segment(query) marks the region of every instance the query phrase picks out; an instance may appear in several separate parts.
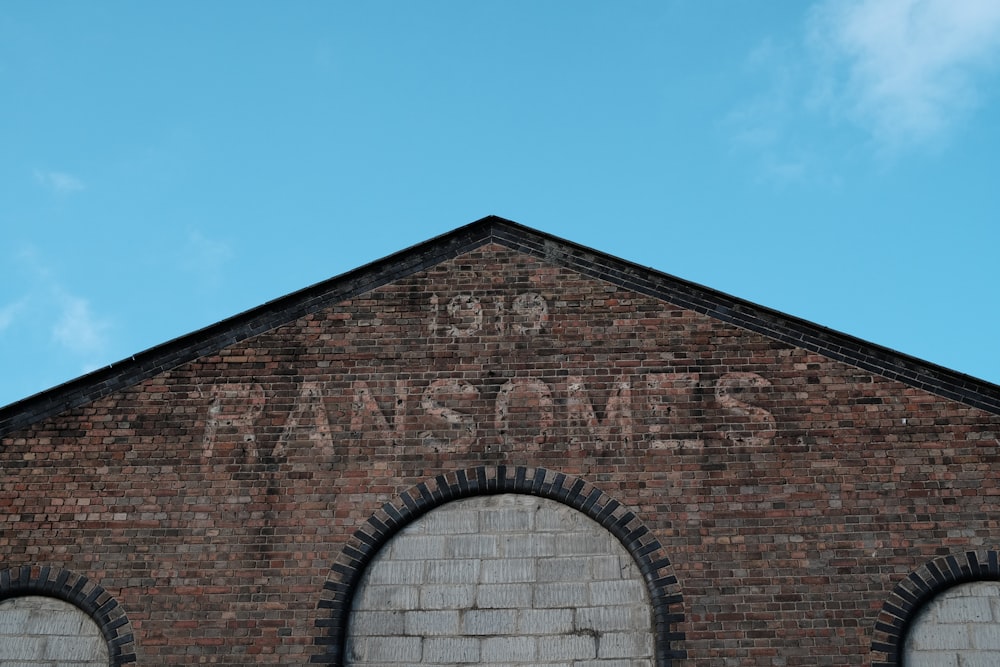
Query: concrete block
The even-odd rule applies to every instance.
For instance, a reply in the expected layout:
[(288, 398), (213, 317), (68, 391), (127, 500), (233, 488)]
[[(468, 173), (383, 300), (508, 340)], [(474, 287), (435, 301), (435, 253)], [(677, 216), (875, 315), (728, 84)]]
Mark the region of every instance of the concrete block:
[(369, 611), (359, 610), (351, 613), (351, 634), (357, 636), (395, 636), (404, 634), (404, 612), (398, 611)]
[(598, 524), (580, 512), (567, 506), (545, 503), (535, 513), (535, 529), (539, 531), (551, 531), (562, 532), (578, 530), (602, 530)]
[(3, 605), (0, 609), (0, 637), (4, 636), (25, 634), (29, 626), (29, 620), (31, 617), (30, 611), (26, 609), (20, 609), (8, 608), (8, 605)]
[(7, 636), (0, 638), (0, 664), (6, 664), (10, 661), (38, 661), (42, 659), (45, 644), (34, 637), (24, 636)]
[(405, 612), (405, 635), (428, 636), (457, 635), (459, 631), (460, 616), (457, 610), (421, 611)]
[(515, 634), (518, 630), (518, 623), (520, 612), (516, 610), (494, 609), (472, 610), (464, 612), (462, 620), (464, 633), (468, 635), (498, 635)]
[(352, 642), (350, 654), (355, 662), (400, 663), (416, 664), (422, 660), (422, 644), (423, 640), (419, 637), (374, 637), (372, 638), (360, 638)]
[(483, 511), (480, 515), (480, 529), (484, 532), (492, 533), (517, 532), (526, 532), (532, 530), (534, 513), (521, 508), (499, 508), (489, 511)]
[[(990, 650), (1000, 653), (1000, 624), (990, 623), (988, 624), (977, 624), (969, 626), (971, 630), (971, 648), (982, 650)], [(1000, 655), (998, 655), (998, 662), (1000, 662)]]
[(960, 667), (996, 667), (998, 663), (998, 653), (995, 651), (964, 651), (958, 654)]
[(479, 512), (474, 509), (459, 509), (448, 507), (444, 507), (431, 512), (422, 520), (425, 534), (432, 535), (473, 534), (480, 532), (479, 521)]
[(425, 562), (421, 560), (384, 560), (379, 562), (377, 567), (369, 568), (368, 585), (420, 584), (425, 580)]
[(557, 552), (556, 544), (559, 536), (548, 534), (516, 534), (501, 535), (500, 539), (501, 547), (501, 556), (507, 558), (530, 557), (547, 557), (554, 556)]
[[(962, 667), (958, 661), (958, 654), (953, 651), (949, 652), (945, 651), (919, 651), (906, 653), (906, 663), (907, 667)], [(987, 666), (995, 666), (995, 661)]]
[(42, 642), (43, 649), (42, 656), (45, 660), (60, 663), (79, 662), (90, 663), (98, 659), (103, 655), (105, 660), (107, 655), (106, 643), (103, 638), (95, 637), (67, 636), (45, 636)]
[(634, 560), (627, 554), (619, 555), (597, 555), (590, 558), (593, 570), (593, 578), (596, 580), (641, 579), (642, 577)]
[(589, 635), (555, 635), (555, 636), (538, 637), (537, 650), (538, 661), (552, 660), (577, 660), (592, 659), (596, 657), (596, 637)]
[(512, 637), (491, 637), (483, 640), (481, 650), (481, 660), (485, 662), (492, 662), (510, 665), (516, 663), (535, 660), (537, 649), (535, 637), (514, 636)]
[(426, 582), (433, 584), (454, 583), (459, 584), (474, 584), (479, 580), (480, 559), (446, 559), (444, 560), (427, 561)]
[(439, 536), (414, 535), (405, 537), (393, 543), (392, 558), (400, 560), (414, 560), (438, 559), (446, 557), (445, 548), (446, 540)]
[(989, 598), (981, 597), (963, 596), (932, 603), (929, 609), (933, 614), (932, 618), (941, 623), (980, 623), (992, 621), (993, 617)]
[(575, 610), (575, 626), (577, 630), (592, 630), (604, 632), (611, 631), (633, 630), (648, 631), (652, 628), (651, 614), (648, 607), (640, 605), (617, 605), (579, 608)]
[(478, 535), (455, 535), (445, 538), (443, 542), (446, 558), (495, 558), (500, 555), (498, 537), (494, 535)]
[(510, 583), (531, 582), (535, 580), (535, 560), (528, 558), (507, 558), (503, 559), (482, 561), (480, 569), (480, 581), (485, 584)]
[(519, 608), (524, 609), (532, 606), (533, 592), (531, 583), (524, 583), (520, 584), (480, 584), (476, 590), (476, 606), (480, 608)]
[(442, 584), (444, 585), (426, 585), (420, 588), (420, 607), (427, 609), (468, 609), (474, 606), (476, 594), (476, 587), (471, 585)]
[(574, 618), (572, 609), (564, 609), (555, 608), (551, 609), (522, 609), (518, 629), (523, 635), (546, 635), (570, 633), (574, 631)]
[(440, 638), (428, 638), (424, 643), (423, 661), (426, 663), (459, 664), (479, 663), (480, 659), (480, 639), (471, 637), (444, 637)]
[(909, 635), (908, 646), (914, 651), (928, 650), (933, 651), (962, 649), (971, 647), (968, 627), (964, 625), (953, 625), (930, 624), (922, 625)]
[(593, 578), (591, 563), (592, 559), (586, 558), (574, 557), (570, 558), (539, 558), (537, 565), (537, 582), (545, 582), (585, 581)]
[(577, 583), (568, 582), (564, 583), (542, 584), (535, 585), (534, 608), (573, 607), (583, 607), (590, 606), (590, 594), (588, 585), (584, 583)]
[(598, 534), (591, 532), (574, 532), (559, 535), (555, 543), (555, 555), (564, 556), (595, 555), (603, 555), (611, 553), (611, 540), (615, 539), (608, 533)]
[(60, 609), (36, 609), (31, 612), (29, 622), (32, 634), (45, 635), (61, 635), (72, 636), (79, 635), (83, 630), (85, 624), (90, 626), (94, 633), (100, 632), (96, 625), (83, 611), (64, 603), (67, 607)]
[(644, 585), (638, 580), (619, 580), (617, 581), (600, 581), (589, 584), (592, 602), (594, 606), (611, 605), (625, 605), (634, 603), (643, 604), (648, 600)]
[(419, 601), (419, 588), (415, 586), (394, 585), (390, 586), (369, 585), (362, 588), (360, 600), (356, 606), (368, 610), (409, 610), (417, 608)]
[(653, 635), (648, 632), (627, 632), (623, 633), (605, 633), (600, 636), (598, 658), (620, 658), (652, 656), (653, 652)]

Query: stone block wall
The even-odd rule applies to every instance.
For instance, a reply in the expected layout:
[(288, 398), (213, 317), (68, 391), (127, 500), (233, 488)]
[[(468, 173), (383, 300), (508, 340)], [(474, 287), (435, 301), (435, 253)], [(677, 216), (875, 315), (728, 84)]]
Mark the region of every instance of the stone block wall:
[(351, 665), (450, 665), (458, 663), (493, 665), (573, 665), (649, 667), (654, 652), (651, 606), (643, 579), (632, 557), (607, 530), (579, 512), (555, 501), (528, 495), (504, 494), (469, 498), (448, 503), (410, 524), (387, 544), (369, 566), (354, 600), (347, 653)]
[(69, 603), (55, 598), (42, 596), (21, 596), (0, 601), (0, 664), (11, 667), (108, 667), (109, 655), (106, 642), (98, 626), (84, 611)]
[(997, 664), (1000, 654), (1000, 583), (991, 581), (963, 584), (950, 588), (934, 598), (914, 619), (905, 648), (907, 665), (914, 667), (984, 667)]

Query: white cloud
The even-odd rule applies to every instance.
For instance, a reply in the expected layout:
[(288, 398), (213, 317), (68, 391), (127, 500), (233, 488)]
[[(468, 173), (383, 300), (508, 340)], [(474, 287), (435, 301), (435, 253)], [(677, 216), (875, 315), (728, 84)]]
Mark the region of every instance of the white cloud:
[(56, 171), (49, 171), (35, 170), (34, 174), (37, 182), (60, 195), (67, 195), (82, 191), (86, 189), (86, 185), (77, 177), (68, 173)]
[(995, 0), (827, 0), (814, 8), (809, 20), (809, 46), (825, 69), (814, 92), (814, 99), (838, 117), (845, 117), (868, 131), (883, 149), (895, 150), (947, 138), (948, 133), (981, 102), (986, 75), (995, 66), (1000, 55), (1000, 3)]
[(757, 181), (773, 186), (808, 185), (828, 188), (838, 183), (837, 177), (829, 173), (823, 155), (812, 141), (815, 119), (805, 105), (808, 71), (795, 47), (778, 43), (771, 39), (766, 39), (747, 55), (742, 67), (746, 78), (754, 82), (758, 92), (744, 100), (723, 118), (722, 127), (736, 151), (753, 156)]
[(222, 266), (233, 257), (233, 252), (231, 247), (227, 242), (211, 239), (196, 230), (189, 231), (181, 266), (208, 286), (214, 288), (220, 285), (224, 274)]
[(191, 262), (199, 264), (211, 264), (216, 265), (230, 259), (232, 255), (232, 251), (228, 243), (207, 238), (198, 231), (191, 231), (188, 235), (187, 248)]
[(58, 299), (61, 310), (59, 318), (53, 326), (52, 333), (54, 340), (75, 353), (85, 355), (98, 353), (104, 349), (106, 342), (106, 335), (109, 325), (106, 321), (98, 319), (91, 311), (89, 303), (86, 299), (63, 293), (58, 295)]
[(0, 332), (4, 331), (13, 323), (16, 316), (23, 308), (25, 304), (25, 300), (23, 300), (12, 303), (0, 308)]

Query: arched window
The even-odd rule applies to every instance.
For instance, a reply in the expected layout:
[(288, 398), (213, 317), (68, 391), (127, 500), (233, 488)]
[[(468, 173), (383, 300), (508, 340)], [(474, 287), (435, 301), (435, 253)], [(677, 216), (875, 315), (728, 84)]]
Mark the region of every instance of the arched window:
[(909, 667), (937, 667), (945, 665), (969, 665), (1000, 664), (1000, 581), (977, 581), (957, 585), (937, 594), (916, 614), (906, 635), (903, 650), (903, 664)]
[(357, 667), (400, 665), (452, 665), (457, 663), (531, 665), (555, 661), (623, 660), (634, 666), (650, 665), (654, 655), (650, 599), (635, 561), (608, 531), (578, 511), (551, 500), (522, 494), (506, 494), (463, 499), (443, 505), (413, 522), (384, 545), (362, 579), (352, 607), (345, 664)]
[(325, 650), (312, 662), (330, 665), (456, 664), (494, 661), (503, 664), (538, 664), (552, 659), (613, 662), (664, 667), (685, 656), (676, 627), (683, 619), (679, 586), (660, 544), (633, 512), (583, 480), (543, 469), (497, 466), (450, 473), (419, 484), (385, 506), (354, 534), (332, 567), (319, 606), (329, 614), (316, 622), (327, 633), (317, 641)]
[(898, 583), (884, 604), (875, 624), (872, 648), (872, 667), (920, 667), (948, 665), (1000, 664), (1000, 555), (997, 551), (971, 552), (940, 557), (926, 563)]
[(107, 591), (87, 578), (64, 569), (34, 566), (0, 570), (0, 664), (79, 667), (119, 667), (136, 661), (133, 630), (123, 609)]
[(35, 665), (59, 665), (63, 667), (106, 667), (110, 664), (107, 644), (99, 627), (93, 619), (77, 607), (69, 603), (55, 598), (31, 595), (8, 598), (0, 603), (0, 664)]

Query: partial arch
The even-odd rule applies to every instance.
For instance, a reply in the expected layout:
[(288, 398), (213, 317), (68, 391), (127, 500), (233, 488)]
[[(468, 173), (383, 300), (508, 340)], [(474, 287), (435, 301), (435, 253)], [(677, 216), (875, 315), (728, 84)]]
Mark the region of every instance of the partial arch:
[(350, 538), (331, 568), (318, 607), (328, 613), (315, 623), (325, 634), (316, 641), (324, 647), (324, 652), (311, 659), (315, 663), (341, 667), (344, 663), (348, 624), (352, 602), (366, 568), (379, 551), (395, 533), (430, 510), (453, 500), (474, 496), (512, 493), (529, 494), (557, 501), (585, 514), (613, 534), (634, 560), (643, 576), (652, 607), (654, 635), (654, 655), (657, 667), (670, 667), (674, 660), (686, 658), (686, 652), (678, 646), (685, 636), (676, 627), (683, 621), (682, 596), (671, 564), (658, 540), (632, 511), (583, 479), (541, 468), (497, 466), (476, 468), (449, 473), (418, 484), (383, 506)]
[(58, 569), (47, 566), (25, 566), (0, 570), (0, 602), (12, 598), (26, 596), (38, 596), (55, 598), (74, 605), (94, 621), (107, 644), (110, 667), (119, 667), (136, 661), (134, 632), (124, 610), (113, 596), (102, 587), (86, 577), (64, 569)]
[(1000, 554), (996, 551), (969, 551), (962, 554), (955, 554), (938, 557), (922, 565), (897, 584), (884, 604), (875, 622), (872, 646), (872, 667), (904, 667), (904, 649), (907, 637), (913, 623), (924, 607), (943, 591), (962, 584), (979, 581), (1000, 581)]

